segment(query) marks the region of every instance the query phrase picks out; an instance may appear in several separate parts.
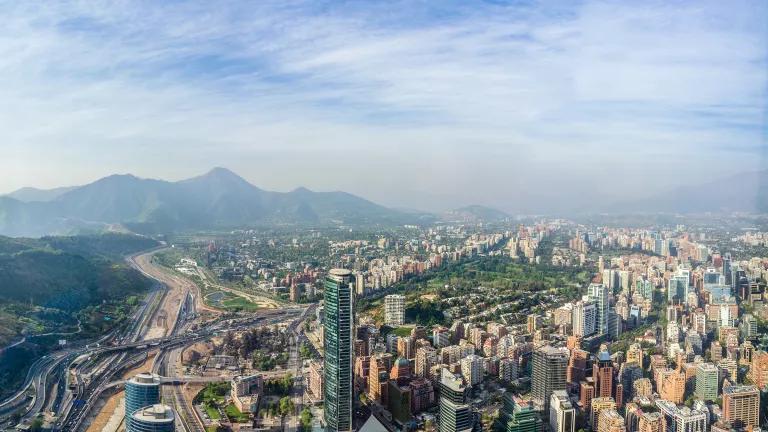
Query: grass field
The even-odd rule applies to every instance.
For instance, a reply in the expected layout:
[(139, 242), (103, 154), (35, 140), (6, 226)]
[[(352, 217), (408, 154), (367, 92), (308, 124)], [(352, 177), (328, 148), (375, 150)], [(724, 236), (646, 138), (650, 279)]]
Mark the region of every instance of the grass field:
[(249, 415), (241, 412), (232, 404), (230, 404), (225, 407), (225, 411), (227, 416), (232, 422), (239, 423), (244, 423), (250, 421)]
[(223, 308), (231, 310), (237, 310), (249, 312), (253, 312), (259, 310), (259, 306), (256, 304), (242, 297), (233, 297), (222, 301), (221, 304)]

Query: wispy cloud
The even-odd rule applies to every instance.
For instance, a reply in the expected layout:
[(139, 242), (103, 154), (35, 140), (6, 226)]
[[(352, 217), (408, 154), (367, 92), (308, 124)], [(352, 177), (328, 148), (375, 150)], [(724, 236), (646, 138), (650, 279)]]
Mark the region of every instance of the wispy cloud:
[[(303, 184), (321, 189), (342, 188), (392, 204), (420, 204), (426, 195), (452, 194), (457, 202), (480, 201), (513, 208), (513, 200), (525, 198), (532, 208), (563, 193), (558, 184), (592, 191), (595, 197), (617, 193), (609, 178), (622, 178), (630, 188), (646, 193), (707, 176), (757, 167), (765, 151), (768, 4), (758, 0), (739, 2), (433, 2), (63, 2), (41, 6), (23, 2), (0, 3), (5, 25), (0, 32), (0, 168), (7, 174), (0, 184), (5, 190), (30, 183), (44, 186), (85, 181), (113, 171), (180, 178), (213, 165), (229, 165), (262, 186), (283, 189)], [(330, 171), (322, 164), (337, 164), (347, 158), (337, 171)]]

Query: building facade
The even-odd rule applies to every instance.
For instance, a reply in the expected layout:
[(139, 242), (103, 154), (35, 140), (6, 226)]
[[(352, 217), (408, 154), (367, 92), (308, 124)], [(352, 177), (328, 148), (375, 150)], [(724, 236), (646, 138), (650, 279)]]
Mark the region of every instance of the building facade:
[(396, 294), (385, 296), (384, 306), (385, 308), (385, 324), (394, 327), (403, 325), (405, 321), (405, 296)]
[(352, 367), (353, 337), (352, 333), (353, 319), (353, 301), (352, 292), (354, 285), (354, 280), (350, 271), (345, 269), (332, 269), (325, 280), (324, 323), (325, 360), (324, 369), (324, 393), (325, 423), (327, 431), (350, 431), (352, 427), (352, 407), (353, 403), (352, 384)]
[(128, 432), (132, 432), (133, 414), (140, 409), (160, 403), (160, 396), (161, 392), (160, 385), (160, 378), (158, 375), (149, 373), (140, 373), (127, 381), (125, 385), (125, 424)]

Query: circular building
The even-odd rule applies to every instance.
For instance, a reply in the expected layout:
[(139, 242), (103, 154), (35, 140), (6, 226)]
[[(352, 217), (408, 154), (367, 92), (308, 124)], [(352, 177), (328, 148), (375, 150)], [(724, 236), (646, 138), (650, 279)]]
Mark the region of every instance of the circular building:
[(166, 405), (160, 404), (155, 404), (140, 409), (133, 413), (131, 417), (131, 422), (127, 430), (129, 432), (175, 432), (175, 414), (172, 408)]
[(125, 385), (125, 422), (127, 430), (131, 432), (132, 415), (140, 409), (160, 403), (160, 390), (161, 383), (159, 375), (148, 373), (140, 373), (127, 381)]

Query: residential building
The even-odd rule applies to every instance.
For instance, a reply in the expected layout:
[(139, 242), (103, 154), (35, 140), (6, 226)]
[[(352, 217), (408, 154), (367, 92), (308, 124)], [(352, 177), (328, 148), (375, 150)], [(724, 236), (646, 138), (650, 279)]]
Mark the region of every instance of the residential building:
[(590, 301), (579, 301), (574, 305), (572, 313), (572, 332), (574, 336), (581, 338), (587, 337), (592, 335), (595, 333), (597, 324), (597, 310), (595, 304)]
[(759, 427), (760, 396), (760, 392), (756, 386), (752, 385), (731, 385), (723, 388), (722, 407), (724, 420), (729, 421), (735, 428), (740, 429), (751, 427), (754, 429)]
[(663, 399), (657, 399), (655, 403), (661, 415), (662, 423), (661, 430), (665, 432), (707, 432), (708, 428), (708, 413), (701, 410), (693, 410), (685, 406), (679, 407), (674, 403)]
[(615, 400), (611, 397), (596, 397), (591, 400), (590, 419), (590, 423), (592, 426), (592, 431), (597, 432), (599, 429), (599, 417), (601, 412), (605, 410), (616, 410), (616, 405)]
[(405, 321), (405, 296), (396, 294), (385, 296), (384, 302), (385, 310), (385, 324), (394, 327), (403, 325)]
[(476, 385), (482, 382), (483, 378), (483, 358), (477, 355), (473, 354), (462, 359), (460, 363), (461, 365), (461, 373), (467, 385), (472, 386)]
[(600, 411), (597, 432), (626, 432), (625, 419), (614, 409), (606, 409)]

